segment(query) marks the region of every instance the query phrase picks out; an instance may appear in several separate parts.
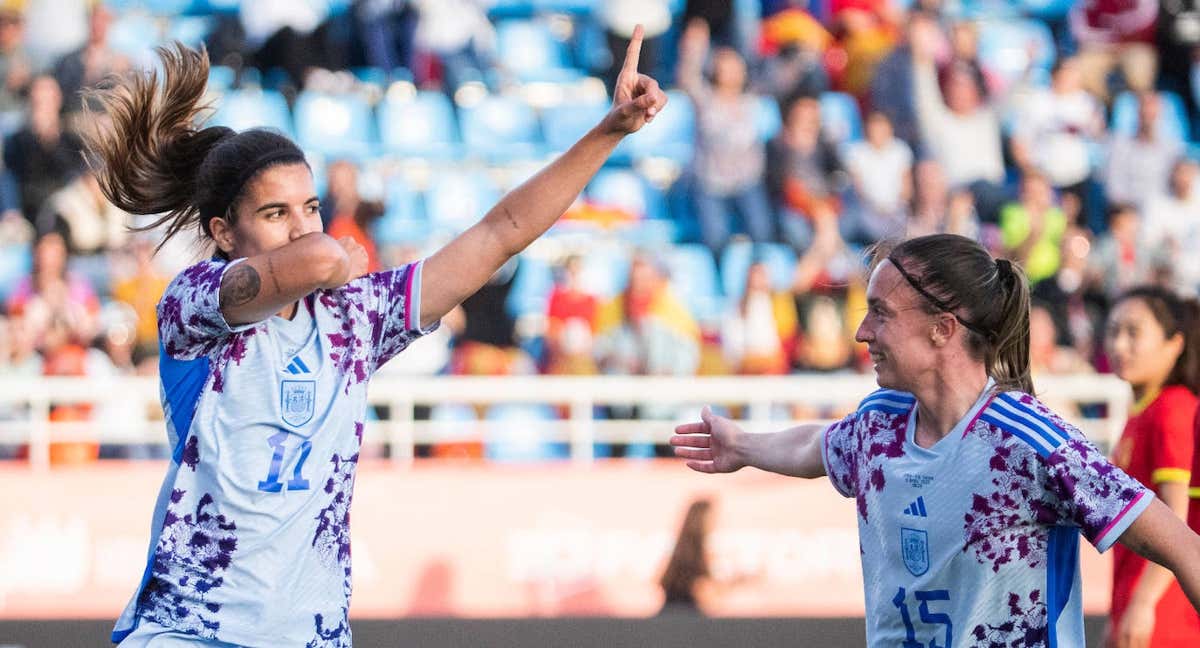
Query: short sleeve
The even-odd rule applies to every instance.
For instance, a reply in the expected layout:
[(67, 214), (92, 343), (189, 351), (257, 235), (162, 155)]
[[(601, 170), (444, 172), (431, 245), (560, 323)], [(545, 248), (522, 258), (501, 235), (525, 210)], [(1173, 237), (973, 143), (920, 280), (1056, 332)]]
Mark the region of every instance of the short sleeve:
[(1058, 523), (1078, 526), (1086, 538), (1101, 552), (1107, 550), (1150, 504), (1154, 496), (1147, 488), (1107, 460), (1096, 447), (1084, 439), (1073, 436), (1046, 457), (1046, 489), (1057, 501)]
[[(1188, 484), (1190, 480), (1195, 444), (1193, 425), (1197, 410), (1195, 398), (1189, 393), (1178, 393), (1159, 410), (1159, 416), (1151, 432), (1150, 456), (1151, 482), (1155, 485), (1166, 482)], [(1165, 392), (1162, 397), (1169, 396)]]
[(855, 430), (859, 415), (856, 411), (827, 427), (822, 434), (821, 444), (822, 458), (826, 473), (836, 490), (845, 497), (856, 497), (857, 454), (855, 450)]
[(220, 311), (219, 294), (223, 275), (239, 263), (240, 259), (230, 262), (212, 260), (201, 262), (187, 268), (171, 281), (158, 305), (158, 326), (160, 341), (164, 352), (170, 357), (177, 360), (190, 360), (207, 355), (229, 334), (255, 327), (255, 323), (236, 326), (230, 326)]
[(370, 274), (363, 278), (368, 284), (369, 295), (373, 298), (368, 301), (367, 318), (371, 326), (372, 343), (371, 348), (371, 371), (373, 372), (408, 346), (412, 341), (437, 329), (441, 322), (436, 322), (424, 329), (420, 329), (421, 278), (423, 260), (402, 267)]

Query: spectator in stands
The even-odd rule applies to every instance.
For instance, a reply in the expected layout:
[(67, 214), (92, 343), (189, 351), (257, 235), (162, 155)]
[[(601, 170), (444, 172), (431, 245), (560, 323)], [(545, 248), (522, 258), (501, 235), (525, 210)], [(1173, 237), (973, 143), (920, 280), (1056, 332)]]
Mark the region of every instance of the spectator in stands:
[(16, 181), (20, 194), (21, 211), (32, 223), (37, 217), (43, 204), (51, 194), (71, 181), (82, 169), (80, 154), (81, 145), (77, 136), (65, 128), (61, 115), (62, 97), (57, 82), (50, 76), (39, 76), (33, 80), (30, 87), (28, 123), (25, 127), (7, 138), (3, 147), (4, 165)]
[(287, 0), (258, 0), (254, 2), (242, 2), (238, 4), (239, 18), (246, 37), (246, 43), (250, 51), (249, 60), (262, 71), (279, 68), (286, 71), (291, 84), (295, 88), (301, 88), (310, 69), (323, 64), (323, 44), (317, 31), (329, 16), (329, 4), (324, 2), (306, 2), (298, 3)]
[(884, 112), (876, 110), (867, 115), (865, 141), (852, 143), (847, 147), (846, 162), (854, 190), (854, 200), (844, 219), (843, 234), (848, 241), (869, 244), (885, 238), (901, 236), (904, 232), (908, 215), (908, 205), (912, 197), (912, 173), (913, 157), (911, 149), (901, 140), (894, 137), (890, 121)]
[(785, 112), (790, 101), (796, 96), (816, 96), (829, 89), (829, 80), (823, 64), (823, 58), (832, 40), (832, 35), (805, 8), (792, 6), (782, 10), (762, 20), (762, 49), (769, 54), (762, 61), (762, 69), (758, 78), (763, 92), (776, 98), (781, 113)]
[(891, 122), (896, 136), (907, 143), (920, 159), (926, 156), (923, 138), (918, 114), (914, 73), (916, 61), (933, 61), (942, 38), (936, 16), (924, 11), (911, 11), (908, 17), (904, 33), (904, 39), (877, 67), (870, 87), (870, 103), (873, 108), (886, 114)]
[(1200, 17), (1200, 4), (1195, 0), (1181, 0), (1177, 2), (1159, 2), (1159, 10), (1156, 48), (1159, 56), (1159, 71), (1157, 87), (1177, 94), (1184, 99), (1189, 123), (1195, 123), (1200, 111), (1197, 99), (1200, 88), (1200, 76), (1195, 76), (1200, 69)]
[(1147, 200), (1144, 210), (1143, 235), (1144, 244), (1151, 249), (1164, 251), (1168, 257), (1165, 266), (1173, 270), (1173, 280), (1178, 290), (1187, 295), (1194, 295), (1200, 287), (1200, 235), (1200, 193), (1197, 189), (1197, 178), (1200, 168), (1196, 161), (1189, 158), (1180, 158), (1171, 169), (1167, 193), (1161, 193)]
[[(1069, 227), (1063, 237), (1059, 253), (1060, 263), (1057, 271), (1053, 276), (1034, 285), (1031, 292), (1032, 298), (1047, 306), (1060, 336), (1060, 342), (1071, 346), (1083, 357), (1093, 362), (1101, 357), (1100, 346), (1108, 303), (1099, 289), (1093, 277), (1089, 277), (1089, 259), (1091, 247), (1086, 230), (1078, 227)], [(1098, 369), (1107, 370), (1106, 366), (1098, 365)]]
[(1110, 207), (1107, 230), (1098, 237), (1093, 247), (1087, 256), (1089, 277), (1096, 283), (1099, 291), (1112, 300), (1129, 288), (1152, 281), (1155, 267), (1162, 261), (1156, 251), (1144, 243), (1140, 214), (1133, 205), (1117, 203)]
[(464, 331), (454, 341), (454, 349), (451, 364), (451, 373), (459, 375), (524, 375), (536, 373), (536, 367), (532, 359), (520, 346), (516, 335), (515, 320), (508, 312), (505, 305), (516, 275), (518, 260), (515, 256), (507, 262), (476, 292), (461, 303), (465, 319)]
[[(87, 344), (91, 336), (84, 337), (72, 321), (58, 314), (53, 314), (42, 334), (43, 375), (84, 377), (97, 375), (98, 361), (105, 361), (103, 352), (96, 350), (91, 353)], [(99, 443), (93, 439), (76, 439), (68, 441), (54, 441), (49, 444), (50, 461), (52, 465), (70, 465), (90, 462), (99, 458)], [(78, 423), (92, 420), (94, 405), (85, 402), (53, 403), (49, 415), (49, 421), (59, 423), (71, 422)]]
[(1063, 196), (1064, 210), (1073, 222), (1080, 222), (1079, 217), (1092, 218), (1088, 195), (1092, 168), (1089, 147), (1100, 139), (1105, 129), (1102, 107), (1082, 85), (1081, 66), (1076, 58), (1068, 57), (1057, 61), (1053, 69), (1050, 88), (1034, 88), (1023, 101), (1016, 115), (1016, 128), (1011, 139), (1013, 156), (1020, 169), (1038, 169)]
[[(1088, 361), (1069, 345), (1069, 336), (1060, 334), (1050, 310), (1046, 304), (1035, 301), (1030, 306), (1030, 366), (1031, 374), (1036, 382), (1039, 376), (1048, 375), (1074, 375), (1094, 372)], [(1068, 407), (1069, 410), (1078, 408)]]
[(943, 90), (939, 91), (938, 74), (932, 57), (927, 52), (913, 59), (917, 112), (922, 134), (931, 157), (940, 163), (952, 191), (967, 189), (973, 193), (980, 218), (986, 222), (994, 222), (996, 210), (1003, 201), (1004, 192), (1002, 184), (1005, 178), (999, 117), (993, 109), (984, 103), (980, 88), (970, 68), (961, 64), (951, 64), (944, 72)]
[(869, 94), (872, 80), (881, 63), (889, 54), (896, 42), (895, 30), (885, 15), (890, 11), (889, 3), (876, 0), (836, 0), (830, 4), (833, 12), (833, 32), (839, 36), (835, 49), (839, 63), (831, 66), (835, 87), (862, 100)]
[(428, 66), (421, 66), (416, 75), (418, 82), (439, 79), (447, 93), (452, 93), (463, 83), (482, 80), (484, 71), (492, 62), (491, 57), (495, 47), (495, 32), (486, 15), (485, 4), (482, 0), (414, 0), (420, 13), (415, 39), (417, 49), (433, 57), (440, 66), (441, 76), (435, 77), (429, 73)]
[(327, 228), (327, 234), (336, 239), (347, 237), (353, 238), (356, 242), (364, 248), (368, 258), (368, 272), (375, 272), (382, 269), (374, 240), (371, 234), (372, 223), (383, 216), (385, 209), (383, 203), (376, 201), (359, 201), (352, 212), (339, 211)]
[(83, 45), (87, 41), (89, 28), (88, 21), (92, 0), (37, 0), (24, 2), (24, 15), (26, 22), (26, 41), (33, 68), (37, 70), (49, 69), (63, 56)]
[(586, 290), (582, 283), (582, 258), (574, 254), (567, 258), (557, 272), (558, 278), (549, 296), (545, 340), (545, 374), (589, 375), (598, 373), (594, 349), (599, 305), (597, 297)]
[(1067, 217), (1056, 203), (1053, 190), (1047, 178), (1036, 171), (1029, 171), (1022, 177), (1019, 200), (1004, 207), (1000, 215), (1000, 228), (1005, 255), (1021, 264), (1031, 284), (1035, 284), (1054, 275), (1058, 271), (1061, 260), (1060, 247), (1068, 228)]
[(938, 233), (957, 234), (982, 242), (980, 226), (975, 210), (973, 195), (965, 189), (951, 193), (947, 187), (944, 173), (936, 160), (926, 159), (916, 164), (914, 168), (915, 180), (911, 213), (906, 232), (906, 238)]
[(33, 73), (32, 64), (25, 49), (23, 7), (12, 1), (0, 4), (0, 135), (6, 135), (17, 130), (24, 116), (25, 104), (24, 96)]
[(415, 33), (419, 17), (415, 4), (410, 0), (366, 0), (356, 3), (354, 8), (357, 30), (360, 35), (367, 65), (385, 70), (393, 70), (397, 68), (413, 69), (415, 57), (414, 45)]
[(89, 282), (67, 271), (67, 248), (60, 233), (50, 232), (39, 237), (33, 248), (33, 266), (31, 274), (19, 282), (9, 295), (6, 310), (11, 315), (23, 315), (35, 338), (40, 340), (53, 321), (57, 320), (69, 329), (67, 337), (90, 342), (95, 331), (95, 317), (99, 310), (99, 301)]
[(783, 127), (777, 137), (769, 143), (766, 171), (767, 184), (781, 211), (779, 222), (782, 238), (801, 253), (811, 246), (817, 232), (836, 232), (842, 209), (841, 192), (846, 182), (846, 175), (836, 147), (823, 136), (819, 101), (812, 97), (800, 97), (793, 100), (785, 113)]
[(680, 18), (681, 24), (690, 26), (697, 21), (703, 22), (705, 32), (710, 35), (715, 46), (734, 48), (744, 58), (749, 56), (748, 43), (745, 43), (740, 33), (737, 14), (732, 3), (727, 0), (686, 0), (683, 12)]
[(975, 22), (967, 20), (961, 20), (954, 23), (950, 29), (951, 64), (959, 66), (969, 70), (979, 89), (981, 98), (986, 101), (989, 95), (989, 86), (979, 58), (979, 28)]
[(748, 267), (744, 292), (732, 311), (724, 318), (721, 340), (726, 362), (736, 373), (744, 375), (775, 375), (788, 373), (791, 367), (799, 334), (796, 306), (792, 293), (773, 291), (768, 264), (756, 260)]
[(649, 257), (638, 255), (632, 261), (625, 290), (601, 308), (598, 315), (596, 349), (601, 371), (606, 374), (629, 375), (668, 375), (683, 376), (695, 374), (699, 361), (700, 330), (696, 322), (683, 303), (676, 298), (670, 287), (668, 276)]
[(90, 8), (87, 40), (81, 48), (70, 53), (58, 60), (54, 67), (53, 75), (61, 90), (64, 101), (64, 108), (67, 113), (76, 113), (83, 109), (80, 92), (83, 88), (94, 86), (110, 74), (121, 73), (129, 69), (130, 65), (128, 58), (114, 50), (108, 42), (109, 30), (114, 17), (111, 10), (102, 2), (95, 2)]
[(142, 234), (133, 237), (128, 244), (129, 252), (133, 262), (133, 271), (128, 277), (116, 277), (111, 290), (112, 299), (130, 306), (135, 317), (133, 349), (133, 360), (136, 365), (147, 359), (156, 360), (158, 352), (157, 304), (169, 283), (171, 277), (160, 270), (154, 262), (155, 244), (151, 234)]
[(735, 49), (720, 46), (713, 54), (711, 84), (703, 78), (702, 67), (709, 49), (708, 23), (695, 19), (687, 27), (680, 41), (677, 79), (679, 87), (688, 93), (695, 105), (697, 114), (696, 150), (694, 164), (694, 200), (703, 242), (717, 255), (729, 238), (728, 211), (735, 210), (740, 216), (751, 239), (756, 242), (766, 242), (772, 238), (772, 222), (769, 202), (762, 180), (765, 164), (765, 152), (757, 124), (757, 98), (746, 91), (746, 64)]
[(1161, 192), (1172, 166), (1182, 152), (1182, 142), (1166, 138), (1160, 131), (1159, 122), (1162, 111), (1162, 98), (1155, 92), (1143, 92), (1138, 95), (1138, 120), (1136, 133), (1132, 136), (1113, 134), (1110, 145), (1104, 183), (1106, 196), (1110, 203), (1127, 203), (1139, 208), (1144, 206), (1147, 199)]
[(661, 59), (661, 51), (665, 40), (664, 36), (671, 26), (672, 16), (669, 0), (610, 0), (601, 4), (600, 19), (603, 25), (610, 56), (610, 63), (603, 76), (607, 90), (611, 94), (620, 71), (622, 61), (636, 25), (641, 24), (645, 33), (638, 68), (644, 73), (652, 75), (659, 73), (658, 69)]
[(96, 255), (115, 251), (124, 246), (128, 238), (131, 217), (105, 199), (94, 174), (85, 169), (83, 173), (69, 184), (50, 195), (37, 216), (36, 227), (39, 232), (54, 230), (62, 232), (71, 255)]
[(1074, 4), (1069, 15), (1071, 32), (1078, 46), (1080, 71), (1084, 86), (1095, 96), (1107, 102), (1113, 94), (1109, 78), (1114, 68), (1120, 67), (1123, 86), (1138, 92), (1151, 91), (1157, 74), (1157, 55), (1153, 46), (1160, 3), (1155, 0), (1131, 0), (1127, 2), (1114, 2), (1110, 0), (1084, 0)]

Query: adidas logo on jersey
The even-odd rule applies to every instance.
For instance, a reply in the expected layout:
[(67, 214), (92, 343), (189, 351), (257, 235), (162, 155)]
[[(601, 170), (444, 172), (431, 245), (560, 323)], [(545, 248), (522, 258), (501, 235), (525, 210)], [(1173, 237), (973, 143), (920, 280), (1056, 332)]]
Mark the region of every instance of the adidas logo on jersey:
[(923, 496), (919, 497), (906, 508), (904, 512), (907, 515), (922, 517), (927, 517), (927, 515)]
[(298, 355), (287, 365), (286, 370), (293, 375), (305, 373), (311, 373), (311, 371), (301, 360)]

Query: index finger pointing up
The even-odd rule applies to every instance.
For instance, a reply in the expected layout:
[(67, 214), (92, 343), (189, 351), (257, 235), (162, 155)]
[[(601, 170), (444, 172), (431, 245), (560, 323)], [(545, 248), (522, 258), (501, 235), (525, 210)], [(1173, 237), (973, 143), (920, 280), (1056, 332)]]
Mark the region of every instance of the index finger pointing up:
[(643, 28), (641, 24), (637, 24), (628, 46), (621, 74), (622, 76), (631, 75), (635, 78), (638, 73), (638, 67), (641, 47), (643, 36)]

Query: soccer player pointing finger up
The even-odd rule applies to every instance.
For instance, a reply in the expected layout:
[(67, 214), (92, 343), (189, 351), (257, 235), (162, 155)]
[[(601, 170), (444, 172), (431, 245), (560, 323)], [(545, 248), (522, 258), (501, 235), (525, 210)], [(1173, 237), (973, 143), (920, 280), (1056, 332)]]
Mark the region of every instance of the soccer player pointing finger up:
[(166, 76), (140, 73), (92, 94), (105, 118), (93, 120), (85, 152), (109, 201), (135, 214), (164, 214), (155, 225), (166, 225), (167, 237), (193, 227), (216, 247), (215, 257), (186, 269), (172, 281), (159, 305), (162, 396), (173, 453), (152, 520), (149, 558), (141, 584), (116, 625), (112, 639), (124, 646), (171, 645), (328, 647), (352, 645), (348, 613), (351, 586), (349, 512), (365, 416), (367, 384), (373, 373), (414, 339), (434, 329), (443, 315), (482, 286), (501, 265), (525, 248), (557, 220), (622, 139), (654, 118), (667, 102), (655, 81), (636, 72), (642, 32), (637, 28), (608, 114), (561, 157), (503, 198), (478, 222), (429, 258), (400, 268), (366, 274), (366, 253), (350, 239), (335, 240), (323, 234), (311, 170), (301, 150), (283, 135), (263, 130), (236, 131), (196, 124), (208, 74), (207, 55), (179, 45), (159, 51)]
[(838, 493), (856, 500), (866, 599), (866, 643), (873, 648), (1084, 646), (1078, 552), (1080, 534), (1102, 552), (1117, 542), (1172, 571), (1193, 606), (1200, 606), (1200, 539), (1153, 492), (1109, 462), (1082, 434), (1033, 397), (1029, 371), (1029, 292), (1022, 270), (1005, 259), (995, 260), (973, 240), (953, 235), (933, 235), (905, 241), (879, 259), (868, 282), (868, 312), (855, 337), (868, 345), (881, 389), (866, 397), (855, 412), (831, 426), (805, 425), (772, 434), (746, 434), (731, 421), (705, 411), (700, 422), (680, 425), (670, 442), (691, 469), (707, 473), (729, 472), (748, 466), (792, 476), (814, 478), (827, 475)]

